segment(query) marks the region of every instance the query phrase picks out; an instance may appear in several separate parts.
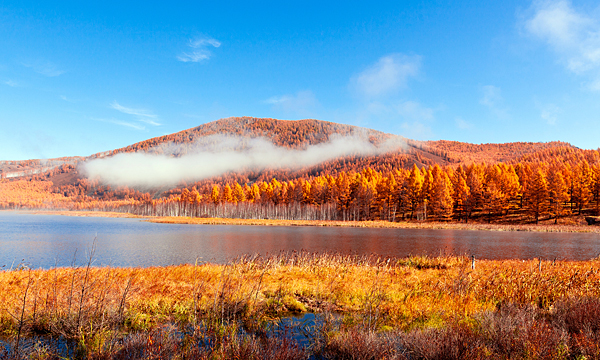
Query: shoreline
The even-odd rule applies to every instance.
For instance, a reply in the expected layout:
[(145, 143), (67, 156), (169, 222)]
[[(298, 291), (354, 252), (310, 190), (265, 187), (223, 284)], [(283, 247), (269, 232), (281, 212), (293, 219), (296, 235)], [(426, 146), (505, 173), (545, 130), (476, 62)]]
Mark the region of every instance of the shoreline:
[(548, 232), (589, 233), (600, 233), (600, 226), (581, 225), (527, 224), (493, 224), (470, 222), (472, 223), (440, 222), (416, 222), (404, 221), (395, 223), (384, 221), (335, 221), (301, 220), (250, 219), (209, 218), (142, 216), (128, 213), (95, 211), (41, 210), (0, 210), (0, 212), (21, 212), (39, 215), (56, 215), (80, 217), (127, 218), (139, 219), (142, 221), (167, 224), (212, 225), (234, 225), (257, 226), (303, 226), (336, 227), (378, 228), (401, 229), (462, 230), (491, 231), (515, 231)]

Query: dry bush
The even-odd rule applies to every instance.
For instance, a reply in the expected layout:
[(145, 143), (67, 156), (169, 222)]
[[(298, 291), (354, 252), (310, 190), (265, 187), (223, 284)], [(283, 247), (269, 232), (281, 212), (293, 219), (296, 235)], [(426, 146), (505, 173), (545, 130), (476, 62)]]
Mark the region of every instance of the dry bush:
[(397, 359), (401, 359), (402, 349), (402, 344), (399, 338), (395, 336), (386, 334), (384, 335), (369, 331), (364, 329), (354, 329), (347, 331), (332, 334), (325, 339), (323, 344), (319, 344), (319, 355), (325, 359), (354, 360), (373, 360), (384, 359), (388, 360)]
[(565, 339), (561, 330), (553, 326), (544, 318), (545, 312), (536, 307), (510, 304), (500, 306), (498, 310), (481, 314), (478, 318), (479, 323), (478, 333), (487, 351), (502, 358), (521, 358), (550, 359), (560, 358), (564, 352)]
[(481, 340), (473, 330), (466, 326), (460, 326), (456, 325), (448, 328), (440, 329), (415, 330), (401, 336), (403, 346), (406, 350), (401, 359), (408, 359), (449, 360), (452, 359), (480, 359), (485, 353), (485, 347)]
[(557, 302), (552, 310), (550, 318), (553, 323), (567, 333), (568, 339), (568, 347), (575, 356), (588, 359), (600, 359), (600, 299), (593, 297), (584, 297), (580, 298), (568, 298)]
[(554, 306), (552, 313), (552, 319), (557, 325), (566, 330), (569, 334), (586, 333), (600, 333), (600, 299), (593, 297), (582, 297), (580, 298), (568, 298), (557, 302)]

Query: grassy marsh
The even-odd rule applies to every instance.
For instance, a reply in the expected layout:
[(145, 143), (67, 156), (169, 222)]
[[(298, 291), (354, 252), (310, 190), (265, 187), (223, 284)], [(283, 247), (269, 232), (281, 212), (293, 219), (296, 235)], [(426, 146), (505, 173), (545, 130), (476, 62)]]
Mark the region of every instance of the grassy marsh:
[[(113, 358), (204, 358), (208, 359), (249, 358), (337, 358), (543, 358), (546, 353), (567, 358), (600, 358), (600, 261), (476, 261), (474, 266), (468, 257), (412, 257), (397, 259), (329, 254), (287, 253), (266, 258), (244, 257), (223, 265), (204, 264), (146, 268), (100, 268), (89, 266), (35, 270), (24, 268), (0, 272), (0, 332), (12, 345), (3, 355), (7, 358), (57, 358), (57, 351), (46, 344), (27, 341), (38, 336), (64, 339), (70, 343), (72, 357), (96, 359)], [(272, 325), (285, 315), (317, 312), (322, 320), (314, 331), (311, 346), (303, 349), (290, 336), (271, 334)], [(440, 355), (456, 352), (456, 357)], [(356, 357), (362, 350), (366, 357)]]

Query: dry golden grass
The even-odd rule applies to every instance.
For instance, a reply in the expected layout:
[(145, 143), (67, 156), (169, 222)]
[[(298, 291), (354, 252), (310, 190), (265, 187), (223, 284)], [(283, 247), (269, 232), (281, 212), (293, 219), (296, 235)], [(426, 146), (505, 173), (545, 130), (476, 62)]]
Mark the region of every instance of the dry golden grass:
[(414, 257), (394, 259), (327, 254), (290, 253), (266, 258), (241, 258), (224, 265), (205, 264), (144, 268), (103, 268), (85, 267), (42, 270), (22, 269), (0, 272), (0, 331), (13, 339), (34, 334), (50, 334), (78, 340), (89, 351), (102, 349), (127, 334), (143, 333), (149, 335), (165, 326), (188, 327), (218, 330), (220, 325), (241, 324), (249, 331), (259, 331), (263, 323), (291, 313), (314, 312), (338, 313), (342, 322), (337, 331), (360, 329), (367, 332), (397, 330), (440, 329), (451, 332), (454, 326), (465, 326), (466, 335), (476, 330), (482, 315), (508, 306), (532, 307), (553, 316), (554, 307), (569, 299), (600, 299), (600, 261), (558, 262), (533, 260), (525, 261), (512, 260), (500, 261), (477, 260), (473, 269), (471, 260), (465, 257)]
[(119, 319), (127, 329), (144, 329), (169, 321), (186, 323), (209, 317), (222, 321), (233, 319), (244, 320), (275, 317), (291, 312), (318, 311), (336, 311), (346, 315), (350, 322), (364, 322), (375, 328), (385, 326), (404, 328), (441, 325), (449, 320), (462, 319), (502, 303), (532, 304), (547, 308), (561, 298), (589, 296), (600, 297), (600, 261), (543, 263), (538, 261), (477, 261), (473, 270), (469, 259), (462, 257), (416, 257), (394, 260), (335, 255), (313, 255), (300, 253), (261, 259), (241, 259), (226, 265), (207, 264), (137, 269), (123, 268), (62, 268), (47, 270), (21, 270), (0, 272), (0, 319), (4, 331), (14, 332), (21, 322), (34, 331), (77, 334), (81, 326), (102, 327)]

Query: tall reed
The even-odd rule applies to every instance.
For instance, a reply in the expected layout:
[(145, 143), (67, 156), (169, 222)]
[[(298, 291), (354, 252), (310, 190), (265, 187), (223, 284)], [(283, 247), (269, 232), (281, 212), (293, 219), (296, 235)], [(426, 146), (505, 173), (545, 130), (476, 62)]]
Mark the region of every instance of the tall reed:
[[(37, 270), (20, 267), (0, 274), (0, 332), (12, 341), (11, 356), (19, 357), (36, 353), (58, 354), (57, 350), (47, 346), (48, 338), (63, 339), (73, 355), (83, 358), (164, 358), (169, 353), (201, 358), (226, 358), (233, 355), (259, 358), (268, 354), (285, 359), (291, 352), (320, 354), (325, 358), (342, 358), (348, 353), (397, 358), (438, 358), (446, 349), (457, 356), (476, 358), (487, 352), (503, 357), (522, 358), (528, 343), (534, 346), (533, 359), (545, 350), (557, 356), (567, 347), (567, 354), (586, 354), (593, 357), (600, 327), (594, 316), (600, 317), (600, 261), (572, 262), (535, 260), (479, 261), (473, 269), (469, 258), (445, 256), (436, 257), (416, 256), (400, 259), (372, 256), (294, 252), (265, 257), (243, 256), (223, 265), (202, 263), (146, 269), (94, 267), (92, 248), (83, 266)], [(324, 313), (311, 347), (303, 350), (290, 337), (275, 335), (273, 330), (281, 317), (305, 312)], [(461, 347), (465, 341), (474, 346)], [(37, 345), (35, 339), (46, 339)]]

